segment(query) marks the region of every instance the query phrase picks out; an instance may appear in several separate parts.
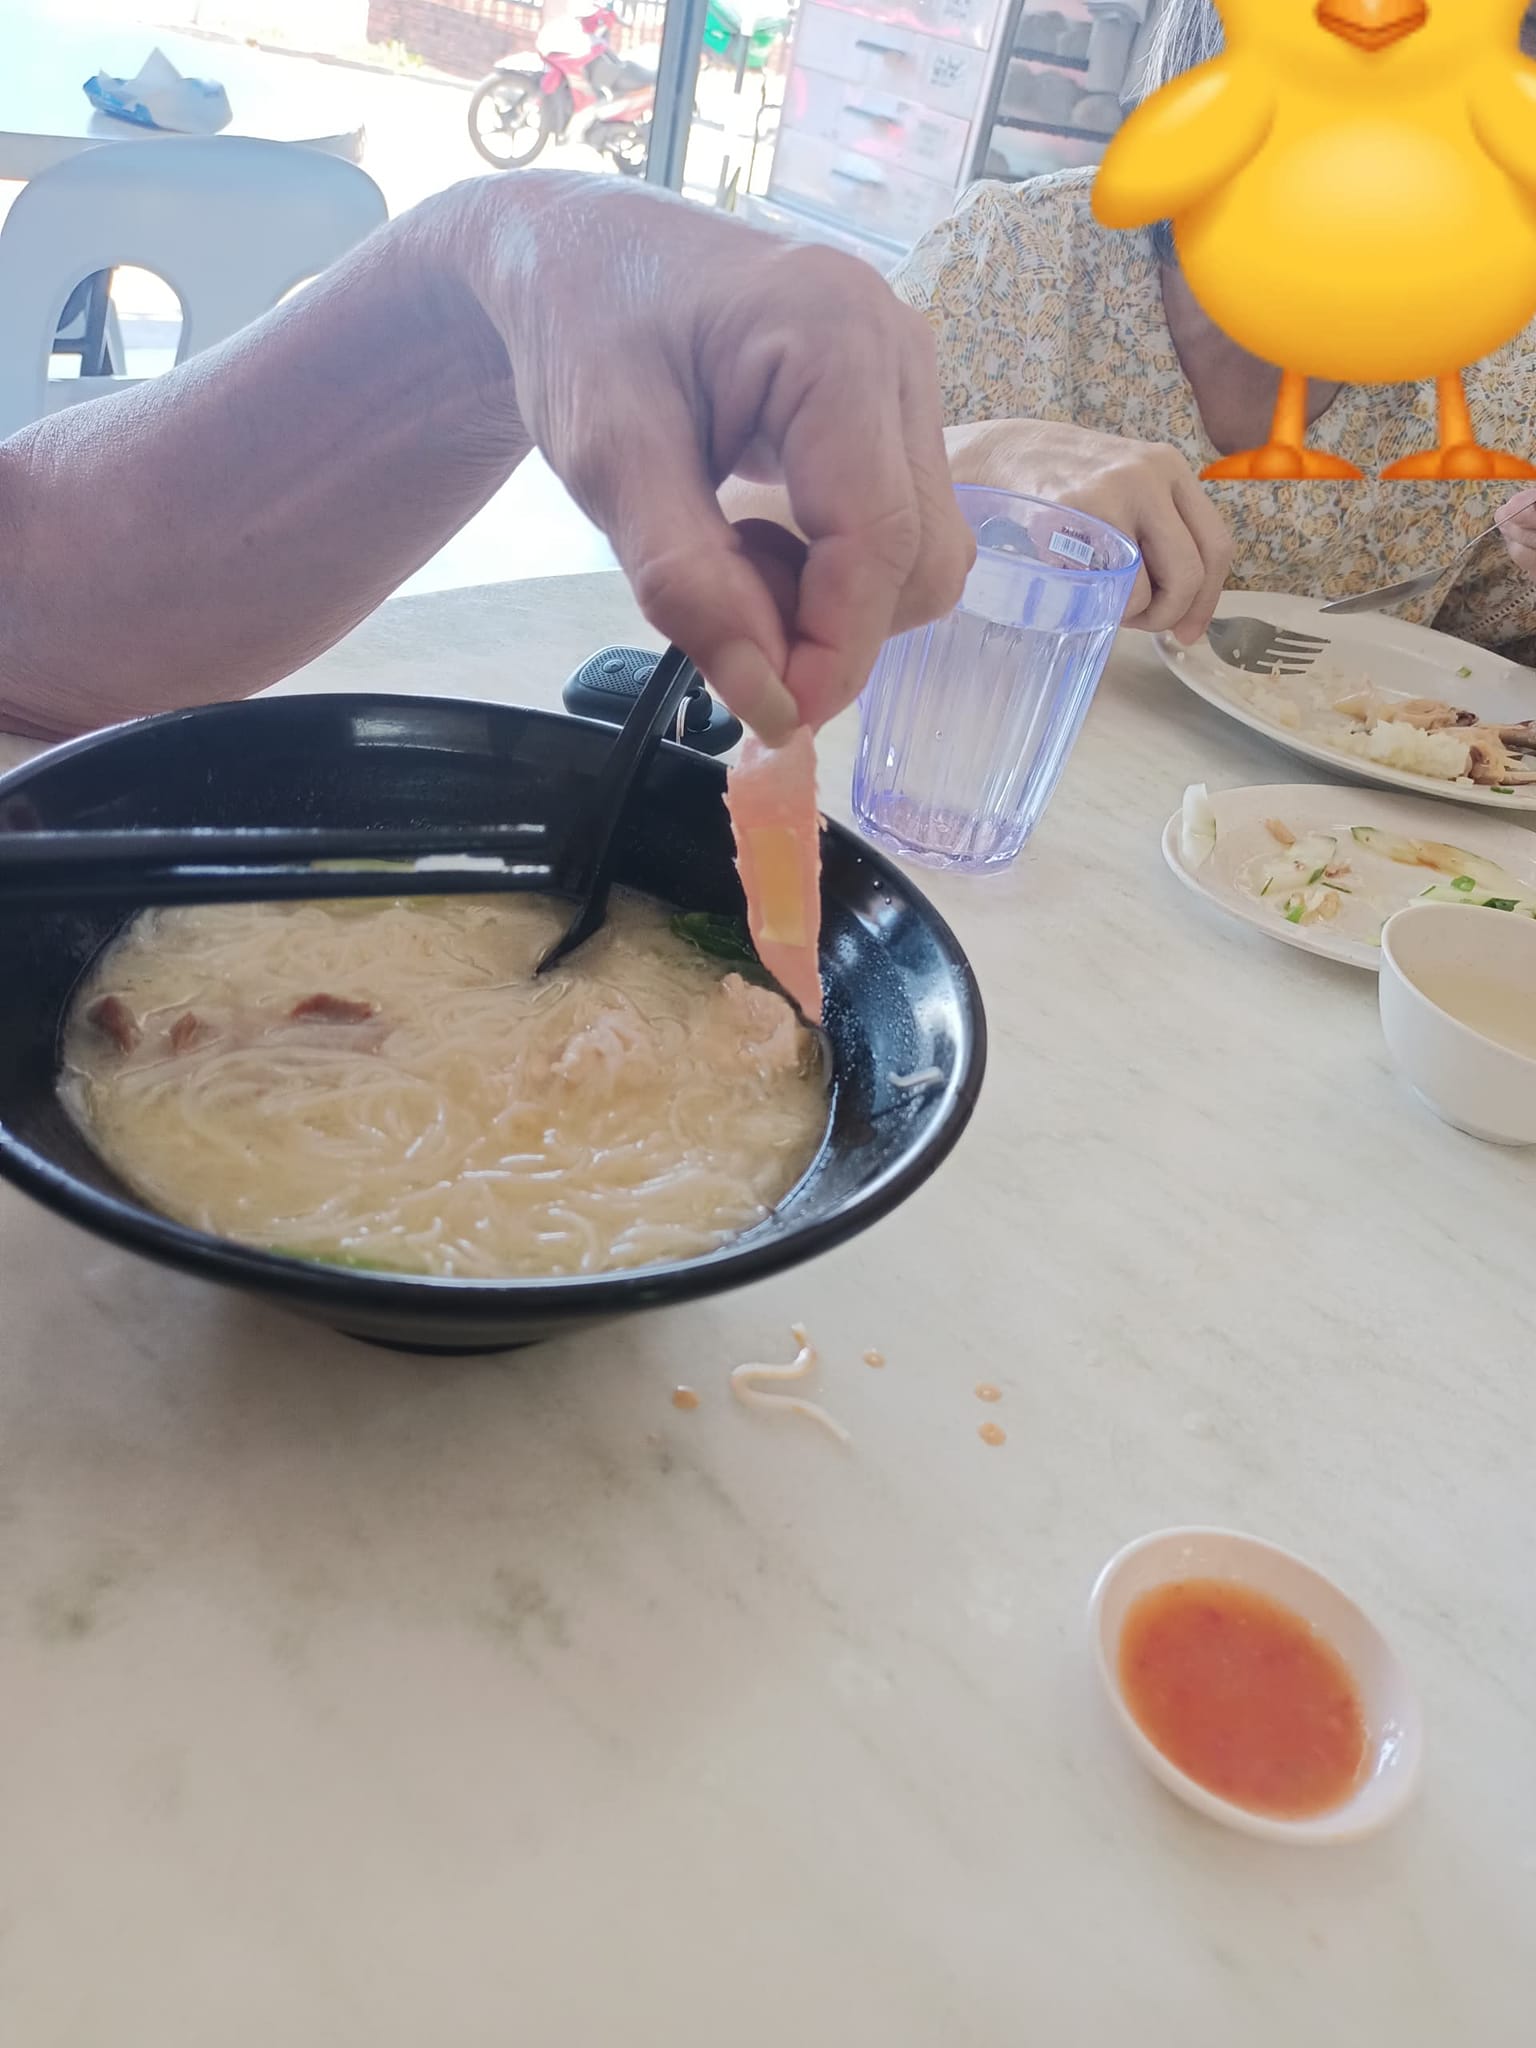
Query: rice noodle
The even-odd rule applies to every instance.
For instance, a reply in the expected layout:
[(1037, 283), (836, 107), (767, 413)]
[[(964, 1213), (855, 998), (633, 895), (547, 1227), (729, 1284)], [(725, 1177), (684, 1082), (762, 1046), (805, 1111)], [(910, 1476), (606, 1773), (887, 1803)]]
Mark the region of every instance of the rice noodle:
[(851, 1443), (851, 1434), (824, 1409), (800, 1396), (767, 1392), (751, 1384), (758, 1379), (782, 1381), (803, 1379), (817, 1362), (817, 1354), (803, 1326), (793, 1325), (790, 1333), (798, 1347), (797, 1356), (788, 1364), (748, 1363), (736, 1367), (731, 1374), (732, 1392), (744, 1405), (765, 1411), (794, 1412), (816, 1422), (845, 1444)]
[(894, 1088), (905, 1090), (915, 1090), (940, 1084), (944, 1077), (940, 1068), (932, 1066), (903, 1076), (891, 1072), (889, 1076), (890, 1085)]
[[(797, 1028), (769, 1059), (730, 974), (673, 936), (659, 904), (616, 894), (606, 929), (558, 972), (533, 980), (533, 967), (567, 913), (536, 896), (217, 906), (145, 912), (98, 963), (75, 1001), (66, 1034), (64, 1100), (98, 1151), (158, 1209), (226, 1237), (304, 1255), (458, 1277), (560, 1276), (639, 1266), (706, 1253), (761, 1220), (799, 1178), (823, 1135), (827, 1105), (809, 1034)], [(89, 1023), (89, 1010), (110, 995), (137, 1021), (131, 1048)], [(318, 992), (339, 1000), (316, 1015), (302, 1012)], [(195, 1011), (198, 1030), (177, 1034), (178, 1021)]]

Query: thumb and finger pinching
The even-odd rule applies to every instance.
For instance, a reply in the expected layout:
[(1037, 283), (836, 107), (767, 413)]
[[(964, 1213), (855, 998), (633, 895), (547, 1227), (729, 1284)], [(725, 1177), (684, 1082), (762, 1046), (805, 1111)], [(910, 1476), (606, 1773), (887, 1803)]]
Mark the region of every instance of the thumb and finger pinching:
[(1536, 489), (1526, 489), (1513, 497), (1494, 515), (1507, 551), (1517, 568), (1530, 578), (1536, 581)]
[(1522, 529), (1531, 536), (1536, 536), (1536, 486), (1519, 492), (1504, 504), (1495, 514), (1495, 521), (1502, 531), (1508, 532), (1511, 528)]
[(783, 606), (786, 573), (792, 618), (794, 573), (760, 565), (755, 548), (729, 527), (699, 462), (678, 460), (678, 449), (689, 445), (681, 433), (665, 433), (647, 449), (632, 448), (624, 472), (606, 504), (595, 491), (587, 497), (590, 513), (606, 531), (646, 619), (656, 631), (685, 651), (726, 706), (771, 745), (783, 743), (803, 720), (784, 679), (790, 653)]

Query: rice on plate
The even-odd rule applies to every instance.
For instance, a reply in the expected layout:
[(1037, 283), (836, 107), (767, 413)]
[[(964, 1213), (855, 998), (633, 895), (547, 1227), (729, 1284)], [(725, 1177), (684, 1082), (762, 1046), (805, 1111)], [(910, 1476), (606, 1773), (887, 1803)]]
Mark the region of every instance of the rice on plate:
[(1536, 674), (1488, 650), (1383, 614), (1324, 615), (1318, 600), (1255, 592), (1232, 592), (1223, 596), (1216, 615), (1227, 622), (1255, 619), (1276, 630), (1326, 643), (1310, 666), (1293, 646), (1275, 659), (1275, 672), (1255, 673), (1231, 667), (1207, 638), (1186, 649), (1167, 635), (1156, 636), (1156, 651), (1179, 680), (1203, 701), (1291, 752), (1354, 778), (1487, 807), (1536, 809)]

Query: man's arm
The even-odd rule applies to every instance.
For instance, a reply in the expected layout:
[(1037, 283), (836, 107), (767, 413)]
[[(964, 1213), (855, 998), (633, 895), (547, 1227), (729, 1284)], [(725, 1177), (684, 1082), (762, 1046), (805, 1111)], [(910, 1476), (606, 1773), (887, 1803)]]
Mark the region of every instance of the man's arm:
[[(40, 422), (0, 450), (0, 725), (53, 737), (111, 719), (250, 692), (321, 651), (373, 607), (488, 498), (533, 443), (612, 543), (649, 623), (688, 652), (732, 709), (772, 743), (831, 716), (854, 697), (895, 620), (938, 616), (956, 600), (973, 551), (949, 489), (929, 331), (861, 261), (794, 244), (622, 179), (527, 171), (468, 180), (391, 224), (287, 306), (162, 380)], [(779, 538), (731, 528), (714, 497), (721, 479), (735, 470), (782, 475), (809, 547), (797, 574), (786, 574)]]
[(428, 557), (490, 497), (531, 445), (517, 412), (506, 350), (493, 323), (462, 279), (460, 210), (452, 193), (388, 225), (308, 289), (241, 334), (144, 386), (49, 417), (0, 445), (0, 728), (51, 738), (142, 713), (246, 694), (289, 672), (337, 640)]

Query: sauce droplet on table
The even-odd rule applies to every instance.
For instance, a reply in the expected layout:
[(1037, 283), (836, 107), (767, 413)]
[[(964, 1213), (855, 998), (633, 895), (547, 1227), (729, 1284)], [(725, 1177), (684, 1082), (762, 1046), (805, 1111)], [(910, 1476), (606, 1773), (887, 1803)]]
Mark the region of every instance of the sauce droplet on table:
[(984, 1382), (978, 1384), (974, 1390), (976, 1398), (984, 1402), (991, 1403), (999, 1402), (1003, 1397), (1001, 1389), (993, 1384)]
[(886, 1363), (885, 1355), (878, 1350), (870, 1349), (863, 1354), (863, 1359), (866, 1365), (872, 1368), (883, 1368)]
[(694, 1389), (686, 1386), (678, 1386), (671, 1396), (673, 1406), (679, 1410), (688, 1411), (696, 1409), (700, 1403), (700, 1397)]
[(992, 1446), (1001, 1445), (1006, 1442), (1006, 1431), (995, 1422), (988, 1421), (980, 1425), (978, 1433), (983, 1442)]

